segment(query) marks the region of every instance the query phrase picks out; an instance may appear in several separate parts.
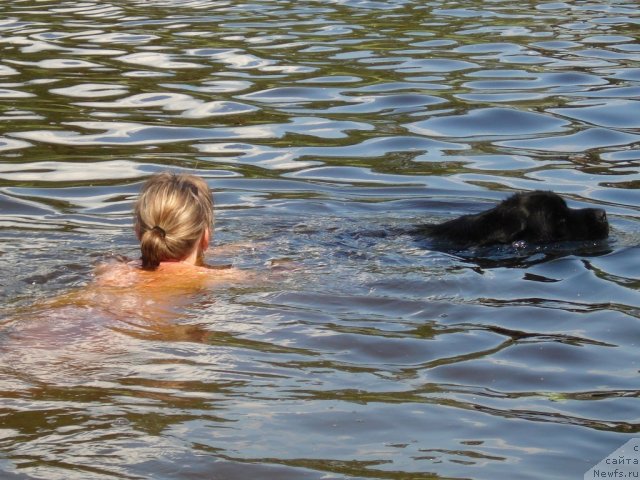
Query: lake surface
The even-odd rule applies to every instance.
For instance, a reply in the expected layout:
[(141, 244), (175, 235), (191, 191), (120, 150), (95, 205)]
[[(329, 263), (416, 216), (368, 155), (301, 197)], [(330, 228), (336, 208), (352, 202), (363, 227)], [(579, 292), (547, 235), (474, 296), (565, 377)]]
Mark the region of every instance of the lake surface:
[[(640, 42), (640, 10), (634, 0), (548, 2), (365, 0), (292, 1), (133, 0), (89, 1), (14, 0), (0, 4), (0, 477), (10, 479), (581, 479), (588, 469), (640, 432)], [(138, 257), (131, 219), (131, 204), (147, 176), (166, 169), (201, 174), (214, 190), (217, 211), (215, 245), (236, 247), (210, 252), (209, 262), (252, 270), (260, 281), (189, 293), (164, 317), (149, 317), (135, 307), (122, 314), (130, 295), (105, 303), (55, 303), (55, 299), (90, 289), (94, 265), (121, 256)], [(608, 241), (573, 245), (511, 245), (481, 250), (441, 252), (403, 232), (416, 223), (435, 222), (488, 208), (517, 190), (553, 189), (573, 206), (606, 208), (612, 228)]]

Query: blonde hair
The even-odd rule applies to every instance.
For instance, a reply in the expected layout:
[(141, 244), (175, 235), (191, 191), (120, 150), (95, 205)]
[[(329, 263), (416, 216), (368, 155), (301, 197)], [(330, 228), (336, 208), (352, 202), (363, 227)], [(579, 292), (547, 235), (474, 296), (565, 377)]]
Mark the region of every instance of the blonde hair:
[(134, 208), (136, 232), (140, 241), (143, 268), (156, 269), (162, 261), (178, 261), (187, 257), (195, 247), (199, 248), (197, 261), (202, 262), (202, 251), (199, 244), (207, 231), (212, 232), (214, 218), (213, 199), (206, 182), (200, 178), (192, 175), (163, 172), (152, 176), (144, 185)]

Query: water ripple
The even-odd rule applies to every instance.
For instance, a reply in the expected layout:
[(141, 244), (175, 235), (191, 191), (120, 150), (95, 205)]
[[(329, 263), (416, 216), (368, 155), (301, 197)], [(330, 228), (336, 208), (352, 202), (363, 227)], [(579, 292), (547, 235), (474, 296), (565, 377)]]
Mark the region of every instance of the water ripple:
[(427, 136), (444, 137), (466, 137), (471, 131), (473, 136), (506, 136), (539, 134), (563, 131), (568, 126), (568, 122), (546, 115), (539, 114), (504, 108), (490, 108), (470, 111), (466, 115), (438, 117), (407, 125), (409, 130)]
[(640, 136), (622, 132), (618, 132), (601, 128), (590, 128), (583, 131), (573, 134), (561, 136), (550, 137), (543, 139), (521, 140), (514, 140), (495, 143), (498, 145), (513, 148), (539, 150), (555, 152), (585, 152), (591, 149), (631, 145), (640, 141)]
[(114, 122), (71, 122), (70, 126), (76, 126), (89, 130), (102, 130), (104, 133), (84, 134), (71, 131), (37, 131), (13, 133), (11, 135), (20, 138), (55, 144), (72, 145), (97, 145), (120, 144), (142, 145), (213, 139), (253, 139), (280, 138), (289, 133), (293, 133), (320, 138), (344, 138), (348, 130), (372, 130), (371, 126), (365, 123), (342, 121), (332, 121), (322, 118), (303, 117), (294, 119), (288, 124), (267, 124), (252, 126), (220, 128), (201, 128), (141, 125), (136, 123)]
[(588, 103), (577, 103), (575, 109), (571, 103), (568, 108), (549, 109), (550, 112), (556, 114), (585, 122), (590, 124), (608, 128), (629, 129), (636, 129), (640, 128), (640, 120), (635, 113), (640, 106), (640, 102), (631, 100), (618, 100), (594, 105), (592, 102)]

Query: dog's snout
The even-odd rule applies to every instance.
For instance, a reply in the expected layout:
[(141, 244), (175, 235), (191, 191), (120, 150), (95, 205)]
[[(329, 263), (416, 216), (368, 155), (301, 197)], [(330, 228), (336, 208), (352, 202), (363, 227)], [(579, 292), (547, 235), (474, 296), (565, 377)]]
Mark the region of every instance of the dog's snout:
[(605, 210), (601, 209), (595, 209), (595, 216), (596, 220), (600, 222), (605, 223), (607, 222), (607, 216)]

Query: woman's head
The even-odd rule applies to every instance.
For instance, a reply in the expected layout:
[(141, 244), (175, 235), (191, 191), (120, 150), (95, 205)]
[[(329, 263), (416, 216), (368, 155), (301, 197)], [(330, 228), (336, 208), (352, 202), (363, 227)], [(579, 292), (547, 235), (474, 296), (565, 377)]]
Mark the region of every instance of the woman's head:
[(134, 208), (136, 233), (140, 241), (143, 268), (155, 269), (162, 261), (178, 261), (186, 259), (196, 251), (199, 263), (208, 244), (213, 222), (213, 200), (206, 183), (201, 178), (191, 175), (170, 173), (166, 172), (152, 176), (144, 185)]

